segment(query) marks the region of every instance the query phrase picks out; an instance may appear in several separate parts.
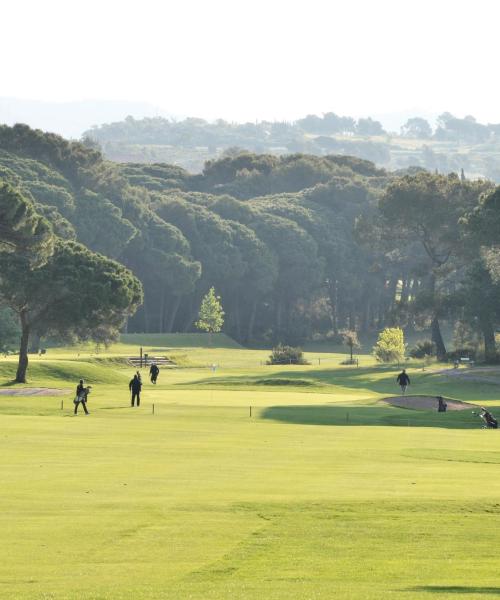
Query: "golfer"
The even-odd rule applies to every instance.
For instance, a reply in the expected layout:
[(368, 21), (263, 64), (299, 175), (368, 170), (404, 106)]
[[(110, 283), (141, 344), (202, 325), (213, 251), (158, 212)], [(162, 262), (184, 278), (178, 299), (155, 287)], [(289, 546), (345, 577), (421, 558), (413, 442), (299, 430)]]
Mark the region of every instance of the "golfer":
[(151, 383), (156, 384), (157, 380), (160, 370), (156, 363), (153, 363), (150, 368), (150, 375)]
[(131, 402), (131, 406), (134, 407), (135, 405), (135, 400), (137, 400), (137, 407), (141, 406), (140, 405), (140, 394), (142, 386), (141, 381), (136, 373), (133, 378), (129, 383), (129, 389), (132, 393)]
[(78, 410), (79, 405), (81, 404), (86, 415), (90, 414), (86, 406), (87, 398), (90, 391), (90, 386), (85, 387), (83, 378), (81, 379), (76, 389), (76, 395), (74, 401), (75, 406), (74, 411), (75, 416)]
[(397, 383), (400, 385), (401, 389), (403, 395), (405, 395), (406, 391), (408, 385), (410, 385), (410, 379), (404, 368), (403, 371), (398, 375), (397, 379)]

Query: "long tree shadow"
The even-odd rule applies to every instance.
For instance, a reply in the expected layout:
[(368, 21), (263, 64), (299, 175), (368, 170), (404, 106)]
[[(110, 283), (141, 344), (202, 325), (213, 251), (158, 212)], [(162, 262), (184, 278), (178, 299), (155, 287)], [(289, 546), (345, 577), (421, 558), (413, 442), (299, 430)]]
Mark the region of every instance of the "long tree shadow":
[(454, 429), (481, 429), (482, 422), (468, 411), (458, 411), (443, 413), (438, 413), (434, 411), (418, 411), (385, 406), (355, 406), (297, 405), (287, 405), (283, 406), (272, 406), (264, 409), (260, 414), (261, 418), (293, 424), (331, 426), (377, 426), (428, 427)]
[(500, 595), (500, 587), (466, 586), (415, 586), (417, 587), (407, 588), (403, 591), (420, 592), (424, 592), (442, 594), (446, 593), (453, 594), (453, 593), (460, 594), (487, 594)]

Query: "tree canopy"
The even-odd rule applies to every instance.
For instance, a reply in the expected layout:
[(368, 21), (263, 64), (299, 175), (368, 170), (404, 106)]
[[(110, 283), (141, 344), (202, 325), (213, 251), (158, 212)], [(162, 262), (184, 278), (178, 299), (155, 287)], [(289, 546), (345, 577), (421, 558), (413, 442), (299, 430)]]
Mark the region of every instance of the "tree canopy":
[[(121, 264), (142, 282), (145, 300), (128, 322), (129, 332), (193, 331), (202, 299), (213, 285), (224, 298), (225, 330), (243, 343), (254, 340), (298, 344), (309, 338), (337, 339), (341, 330), (358, 331), (360, 336), (394, 325), (417, 331), (431, 327), (436, 350), (443, 357), (446, 350), (439, 323), (466, 322), (488, 340), (498, 324), (495, 310), (482, 322), (463, 302), (463, 289), (479, 290), (471, 275), (485, 268), (491, 277), (486, 288), (493, 294), (500, 278), (498, 192), (490, 182), (454, 174), (436, 174), (416, 167), (393, 173), (354, 156), (332, 155), (316, 156), (301, 152), (280, 156), (232, 148), (223, 157), (207, 161), (202, 172), (194, 175), (175, 165), (126, 163), (118, 164), (105, 160), (95, 146), (70, 141), (23, 126), (0, 127), (0, 210), (4, 255), (18, 244), (41, 268), (56, 244), (79, 244)], [(331, 129), (353, 125), (332, 113), (312, 122)], [(274, 124), (275, 135), (290, 135), (289, 126)], [(444, 116), (441, 127), (450, 120)]]

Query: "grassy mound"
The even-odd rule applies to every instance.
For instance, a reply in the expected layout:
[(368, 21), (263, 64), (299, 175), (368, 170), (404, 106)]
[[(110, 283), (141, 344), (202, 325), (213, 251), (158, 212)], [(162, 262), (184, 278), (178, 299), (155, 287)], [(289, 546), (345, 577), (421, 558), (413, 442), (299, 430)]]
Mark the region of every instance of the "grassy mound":
[(152, 333), (148, 334), (123, 334), (120, 339), (121, 342), (129, 345), (146, 346), (153, 346), (158, 353), (162, 351), (161, 346), (164, 352), (166, 348), (180, 348), (203, 347), (207, 348), (211, 347), (216, 348), (242, 348), (242, 346), (225, 334), (221, 333), (217, 334), (212, 334), (211, 340), (209, 334), (197, 333), (189, 333), (157, 334)]
[(312, 386), (316, 386), (317, 384), (309, 380), (297, 378), (266, 378), (262, 379), (257, 379), (253, 382), (255, 385), (276, 386), (296, 386), (303, 387)]
[[(122, 385), (127, 382), (128, 372), (119, 372), (114, 364), (93, 359), (88, 361), (68, 360), (47, 360), (31, 362), (28, 372), (28, 382), (51, 382), (76, 384), (82, 378), (92, 383), (107, 384), (117, 384)], [(3, 386), (9, 386), (15, 375), (17, 364), (13, 361), (1, 361), (0, 366), (0, 377), (3, 381)]]

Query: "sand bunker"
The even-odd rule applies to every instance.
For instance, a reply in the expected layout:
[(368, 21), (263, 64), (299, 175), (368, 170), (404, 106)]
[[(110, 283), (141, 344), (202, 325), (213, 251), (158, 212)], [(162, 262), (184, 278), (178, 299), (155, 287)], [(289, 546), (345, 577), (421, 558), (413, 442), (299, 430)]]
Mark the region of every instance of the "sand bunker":
[[(418, 410), (433, 410), (437, 411), (438, 401), (436, 396), (414, 396), (407, 395), (409, 396), (401, 396), (389, 397), (382, 400), (384, 402), (397, 407)], [(470, 410), (478, 407), (469, 403), (451, 399), (443, 398), (447, 404), (447, 411), (466, 410)]]
[(71, 391), (68, 389), (46, 388), (4, 388), (0, 390), (0, 395), (13, 396), (55, 396), (66, 395)]

